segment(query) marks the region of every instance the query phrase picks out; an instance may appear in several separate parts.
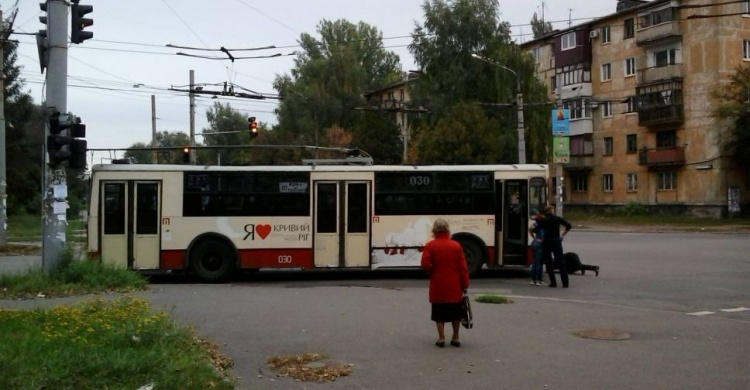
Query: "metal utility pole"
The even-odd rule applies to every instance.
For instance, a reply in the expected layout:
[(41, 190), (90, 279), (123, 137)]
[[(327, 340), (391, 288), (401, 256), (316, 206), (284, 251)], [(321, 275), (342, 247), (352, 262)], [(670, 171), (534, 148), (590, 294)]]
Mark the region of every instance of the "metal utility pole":
[[(157, 148), (157, 143), (156, 118), (156, 114), (155, 95), (151, 95), (151, 100), (152, 122), (152, 139), (151, 148)], [(158, 155), (155, 149), (152, 153), (152, 163), (157, 165), (158, 161)]]
[[(4, 112), (4, 99), (5, 95), (4, 74), (4, 64), (2, 60), (4, 57), (4, 46), (7, 39), (7, 34), (0, 38), (0, 246), (6, 245), (7, 241), (6, 233), (7, 219), (7, 200), (6, 153), (6, 128)], [(2, 23), (2, 12), (0, 9), (0, 23)]]
[[(67, 185), (65, 168), (57, 164), (53, 169), (46, 165), (45, 186), (43, 197), (43, 250), (42, 263), (44, 272), (48, 273), (56, 267), (60, 262), (66, 240)], [(67, 113), (67, 64), (68, 2), (61, 0), (47, 0), (49, 52), (49, 58), (47, 73), (46, 101), (43, 105), (48, 110), (55, 110), (62, 114)], [(50, 135), (48, 126), (45, 134)]]
[(525, 137), (523, 113), (523, 97), (521, 87), (519, 74), (515, 71), (507, 67), (485, 58), (477, 54), (472, 54), (472, 57), (491, 64), (514, 74), (516, 78), (517, 120), (518, 142), (518, 164), (526, 164), (525, 149)]
[[(555, 191), (556, 202), (555, 203), (555, 214), (561, 217), (563, 216), (563, 203), (564, 187), (563, 164), (559, 162), (554, 163), (555, 167), (556, 186)], [(556, 108), (560, 109), (563, 105), (562, 104), (561, 87), (559, 82), (557, 78), (555, 78), (556, 86)]]
[(189, 128), (190, 136), (190, 164), (196, 164), (196, 152), (194, 148), (195, 144), (195, 104), (194, 81), (194, 70), (191, 69), (189, 72), (189, 82), (190, 118), (189, 122), (190, 130)]

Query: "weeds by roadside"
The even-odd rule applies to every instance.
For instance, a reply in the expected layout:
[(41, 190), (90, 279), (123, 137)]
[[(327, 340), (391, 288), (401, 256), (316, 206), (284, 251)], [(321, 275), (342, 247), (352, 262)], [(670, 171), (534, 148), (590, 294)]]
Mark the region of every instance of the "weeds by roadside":
[(42, 297), (56, 297), (107, 292), (127, 292), (145, 289), (147, 282), (145, 278), (131, 271), (115, 268), (95, 260), (86, 260), (80, 261), (74, 260), (74, 254), (67, 249), (59, 266), (47, 275), (38, 269), (31, 270), (24, 274), (8, 275), (0, 275), (0, 299), (10, 299)]
[[(215, 348), (206, 348), (210, 343), (197, 337), (191, 329), (179, 327), (166, 312), (153, 312), (147, 301), (141, 298), (124, 297), (111, 301), (96, 299), (72, 306), (60, 306), (52, 310), (14, 311), (0, 310), (0, 367), (3, 373), (0, 377), (0, 389), (138, 389), (147, 384), (159, 389), (234, 389), (234, 383), (221, 372), (232, 366), (231, 360), (220, 355)], [(212, 362), (222, 363), (215, 366)]]

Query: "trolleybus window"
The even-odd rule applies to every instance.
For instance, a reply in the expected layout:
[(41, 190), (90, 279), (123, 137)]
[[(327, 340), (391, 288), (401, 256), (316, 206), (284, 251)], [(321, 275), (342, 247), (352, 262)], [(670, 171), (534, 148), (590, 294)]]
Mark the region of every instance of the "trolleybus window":
[(309, 189), (309, 175), (305, 173), (285, 172), (236, 172), (232, 173), (216, 172), (185, 172), (183, 203), (183, 216), (310, 216)]
[(437, 215), (446, 214), (463, 215), (482, 214), (493, 214), (493, 189), (491, 184), (493, 176), (491, 172), (436, 172), (375, 172), (375, 215), (407, 215), (428, 214)]

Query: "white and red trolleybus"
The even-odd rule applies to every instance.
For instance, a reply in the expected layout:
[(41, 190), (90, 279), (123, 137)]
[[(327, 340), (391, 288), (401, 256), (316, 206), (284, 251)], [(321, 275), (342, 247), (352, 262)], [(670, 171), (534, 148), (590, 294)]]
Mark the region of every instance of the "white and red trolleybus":
[(483, 267), (528, 266), (528, 226), (531, 210), (542, 208), (546, 202), (547, 165), (363, 166), (325, 165), (301, 166), (214, 166), (113, 164), (93, 166), (88, 227), (88, 254), (110, 264), (140, 271), (190, 271), (206, 281), (223, 280), (237, 270), (293, 268), (300, 269), (375, 269), (419, 266), (422, 248), (431, 238), (431, 228), (435, 219), (444, 217), (450, 224), (452, 237), (463, 245), (471, 273), (477, 273)]

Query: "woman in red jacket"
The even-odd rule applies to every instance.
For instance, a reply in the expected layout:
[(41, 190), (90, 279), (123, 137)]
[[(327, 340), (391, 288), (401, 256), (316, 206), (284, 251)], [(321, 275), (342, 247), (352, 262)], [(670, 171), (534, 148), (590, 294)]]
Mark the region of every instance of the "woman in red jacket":
[(422, 252), (421, 267), (430, 275), (429, 299), (432, 304), (431, 319), (437, 323), (438, 339), (435, 345), (441, 348), (445, 346), (445, 337), (444, 330), (446, 322), (451, 322), (453, 330), (453, 335), (450, 344), (456, 347), (460, 347), (459, 335), (460, 321), (463, 315), (462, 301), (463, 293), (469, 286), (468, 268), (461, 245), (450, 238), (449, 224), (443, 219), (437, 219), (434, 223), (432, 230), (434, 239), (426, 244)]

